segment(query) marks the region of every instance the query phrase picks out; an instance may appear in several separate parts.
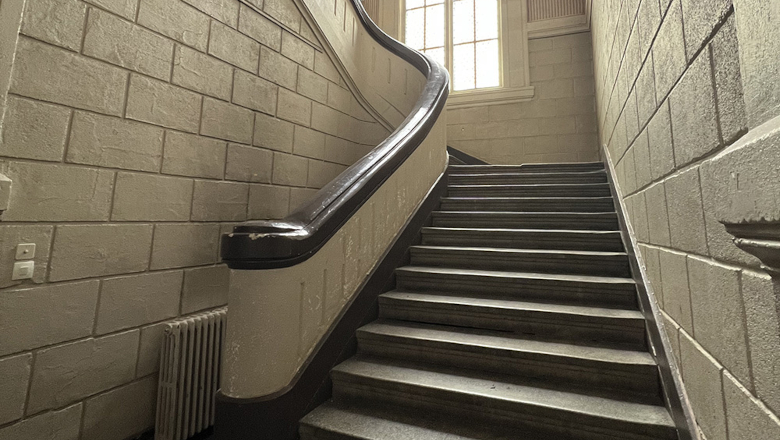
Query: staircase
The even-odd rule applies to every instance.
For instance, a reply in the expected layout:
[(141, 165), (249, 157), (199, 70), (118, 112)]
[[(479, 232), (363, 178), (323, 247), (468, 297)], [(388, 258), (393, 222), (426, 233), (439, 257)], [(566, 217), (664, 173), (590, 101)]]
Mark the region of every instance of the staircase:
[(647, 348), (644, 319), (638, 308), (636, 287), (632, 279), (603, 165), (596, 163), (509, 166), (450, 165), (448, 196), (432, 215), (432, 225), (422, 229), (422, 245), (411, 246), (411, 265), (397, 269), (397, 288), (379, 297), (380, 318), (357, 331), (358, 354), (332, 369), (333, 399), (307, 415), (299, 425), (302, 440), (369, 439), (541, 439), (582, 440), (677, 439), (677, 430), (664, 404), (657, 365)]

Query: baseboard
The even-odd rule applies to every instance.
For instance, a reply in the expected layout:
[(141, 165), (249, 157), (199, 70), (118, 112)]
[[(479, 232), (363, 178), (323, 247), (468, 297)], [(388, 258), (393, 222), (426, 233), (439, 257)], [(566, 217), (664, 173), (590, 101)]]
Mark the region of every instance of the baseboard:
[(360, 288), (353, 301), (331, 329), (328, 335), (292, 386), (287, 392), (264, 399), (234, 399), (218, 394), (213, 440), (292, 440), (298, 438), (298, 422), (306, 414), (331, 397), (330, 371), (334, 366), (353, 355), (357, 348), (355, 333), (358, 328), (378, 317), (377, 297), (382, 293), (393, 289), (395, 285), (395, 269), (409, 261), (408, 249), (419, 237), (420, 230), (429, 220), (430, 215), (447, 191), (447, 175), (445, 171), (439, 178), (404, 226), (388, 250)]
[(448, 154), (459, 160), (467, 165), (489, 165), (488, 163), (480, 159), (475, 157), (455, 148), (448, 146), (447, 149)]
[(602, 150), (602, 157), (607, 173), (610, 189), (616, 208), (620, 230), (626, 251), (629, 257), (631, 272), (636, 285), (640, 308), (645, 318), (649, 344), (658, 365), (667, 406), (678, 430), (679, 440), (690, 440), (697, 439), (695, 424), (691, 407), (683, 386), (681, 374), (675, 363), (670, 361), (671, 344), (663, 328), (664, 322), (647, 274), (640, 263), (641, 255), (638, 248), (638, 243), (625, 214), (625, 209), (619, 185), (615, 178), (615, 169), (607, 150)]

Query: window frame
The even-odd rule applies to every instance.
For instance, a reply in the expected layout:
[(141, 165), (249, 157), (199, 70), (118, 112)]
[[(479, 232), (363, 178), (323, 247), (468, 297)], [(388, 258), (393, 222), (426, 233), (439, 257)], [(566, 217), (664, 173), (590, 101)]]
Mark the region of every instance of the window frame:
[[(504, 88), (505, 82), (504, 67), (506, 55), (504, 49), (504, 42), (505, 38), (504, 25), (505, 0), (497, 0), (497, 30), (499, 77), (499, 86), (468, 89), (457, 91), (454, 90), (454, 80), (450, 84), (450, 91), (452, 95), (470, 94), (483, 92), (496, 91)], [(444, 0), (443, 3), (445, 7), (445, 43), (444, 47), (445, 53), (445, 67), (453, 76), (454, 55), (453, 30), (453, 10), (454, 0)], [(399, 1), (401, 13), (400, 12), (401, 22), (399, 35), (404, 43), (406, 40), (406, 0)], [(475, 77), (476, 75), (476, 61), (475, 63)], [(476, 45), (477, 40), (472, 42)], [(489, 40), (478, 40), (481, 41), (491, 41)]]

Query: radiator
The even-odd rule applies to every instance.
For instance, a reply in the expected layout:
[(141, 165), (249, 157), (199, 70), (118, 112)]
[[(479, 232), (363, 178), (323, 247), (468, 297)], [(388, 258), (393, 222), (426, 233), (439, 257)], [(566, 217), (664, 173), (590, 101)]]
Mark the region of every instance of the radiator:
[(155, 440), (184, 440), (207, 429), (214, 424), (215, 404), (215, 395), (219, 385), (221, 350), (223, 343), (226, 318), (226, 309), (219, 309), (214, 311), (181, 319), (167, 324), (164, 333), (161, 351), (155, 433)]

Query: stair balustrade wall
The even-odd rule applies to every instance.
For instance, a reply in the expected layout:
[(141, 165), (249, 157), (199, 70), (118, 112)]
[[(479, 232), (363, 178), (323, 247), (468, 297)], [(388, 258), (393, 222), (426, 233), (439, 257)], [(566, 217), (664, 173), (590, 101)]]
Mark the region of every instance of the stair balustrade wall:
[[(740, 147), (745, 136), (777, 113), (777, 70), (770, 69), (772, 56), (757, 64), (762, 54), (776, 53), (777, 33), (769, 22), (767, 8), (778, 10), (778, 6), (743, 0), (644, 0), (638, 1), (608, 0), (593, 3), (593, 46), (600, 141), (614, 166), (623, 202), (657, 301), (702, 437), (711, 440), (754, 438), (780, 438), (780, 308), (777, 282), (762, 270), (757, 259), (736, 247), (717, 214), (723, 207), (719, 193), (727, 183), (711, 170), (720, 153)], [(762, 190), (777, 193), (779, 182), (765, 181)], [(764, 160), (775, 164), (779, 156), (767, 149)], [(767, 213), (763, 219), (772, 220), (778, 213)], [(743, 185), (752, 178), (742, 176)]]
[[(159, 346), (165, 321), (225, 305), (230, 274), (219, 258), (219, 238), (238, 222), (253, 219), (283, 218), (389, 134), (359, 103), (292, 0), (26, 0), (16, 36), (12, 6), (23, 3), (3, 0), (0, 10), (0, 34), (18, 37), (15, 47), (4, 36), (0, 49), (0, 74), (5, 75), (6, 60), (15, 60), (1, 97), (0, 173), (13, 179), (11, 199), (0, 227), (0, 439), (124, 440), (153, 427)], [(19, 243), (36, 243), (35, 270), (31, 280), (11, 281), (16, 248)]]

